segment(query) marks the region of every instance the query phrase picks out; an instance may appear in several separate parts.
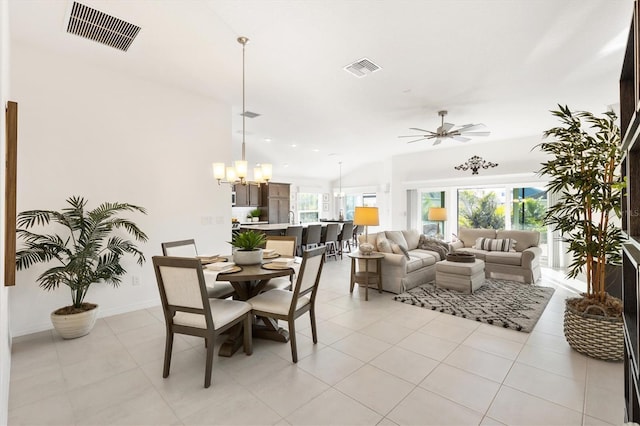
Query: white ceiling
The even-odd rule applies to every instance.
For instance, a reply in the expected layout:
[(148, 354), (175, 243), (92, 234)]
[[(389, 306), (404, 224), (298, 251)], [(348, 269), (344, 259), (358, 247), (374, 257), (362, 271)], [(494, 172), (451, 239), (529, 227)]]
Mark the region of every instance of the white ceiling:
[[(480, 122), (488, 125), (492, 135), (469, 142), (504, 141), (506, 149), (518, 150), (509, 141), (541, 138), (542, 131), (555, 123), (548, 112), (559, 103), (600, 113), (618, 102), (618, 81), (632, 13), (633, 0), (163, 0), (84, 0), (80, 2), (143, 27), (127, 54), (65, 33), (65, 22), (72, 0), (10, 0), (11, 30), (15, 50), (23, 42), (66, 55), (82, 57), (91, 63), (223, 100), (233, 105), (233, 158), (240, 157), (242, 95), (241, 86), (242, 49), (235, 39), (241, 35), (251, 38), (246, 51), (246, 108), (263, 115), (246, 122), (247, 159), (251, 162), (273, 162), (276, 181), (284, 177), (338, 178), (338, 162), (343, 161), (343, 175), (363, 164), (397, 155), (461, 144), (450, 139), (435, 148), (427, 141), (409, 144), (396, 136), (411, 134), (409, 126), (434, 130), (441, 123), (436, 111), (448, 109), (446, 121), (460, 125)], [(383, 68), (361, 80), (344, 71), (342, 67), (365, 56)]]

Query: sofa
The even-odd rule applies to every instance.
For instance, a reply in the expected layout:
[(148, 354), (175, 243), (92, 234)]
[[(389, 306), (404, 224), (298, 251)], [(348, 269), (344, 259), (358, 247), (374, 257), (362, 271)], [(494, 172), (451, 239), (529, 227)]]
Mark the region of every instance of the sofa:
[[(374, 246), (374, 251), (380, 252), (384, 254), (381, 264), (381, 278), (383, 290), (398, 294), (425, 283), (435, 281), (435, 264), (442, 259), (437, 251), (427, 250), (418, 248), (421, 235), (417, 230), (403, 230), (401, 231), (386, 231), (369, 234), (367, 238), (362, 234), (358, 238), (360, 244), (366, 241)], [(360, 260), (359, 269), (364, 271), (364, 261)], [(375, 267), (374, 262), (370, 262), (369, 268)]]
[(539, 247), (540, 233), (536, 231), (507, 230), (460, 228), (457, 236), (458, 240), (450, 244), (453, 251), (467, 252), (475, 254), (477, 258), (485, 261), (485, 277), (490, 278), (509, 279), (529, 283), (534, 283), (541, 278), (540, 260), (543, 250)]

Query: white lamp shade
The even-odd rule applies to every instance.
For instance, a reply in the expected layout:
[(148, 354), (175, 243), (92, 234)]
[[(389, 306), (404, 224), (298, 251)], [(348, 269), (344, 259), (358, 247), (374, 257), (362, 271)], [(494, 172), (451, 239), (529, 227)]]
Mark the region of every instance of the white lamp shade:
[(247, 177), (247, 173), (248, 167), (247, 161), (243, 160), (238, 160), (236, 161), (235, 162), (235, 169), (237, 177), (241, 178), (245, 178)]
[(261, 168), (255, 168), (253, 169), (254, 177), (254, 181), (257, 182), (261, 183), (264, 182), (264, 181)]
[(261, 166), (262, 175), (262, 179), (266, 181), (268, 181), (272, 179), (272, 164), (268, 163), (263, 163)]
[(225, 164), (223, 163), (213, 163), (213, 170), (214, 178), (220, 180), (224, 179), (225, 177)]
[(227, 167), (226, 170), (226, 180), (229, 182), (235, 182), (237, 178), (236, 172), (234, 168), (232, 167)]

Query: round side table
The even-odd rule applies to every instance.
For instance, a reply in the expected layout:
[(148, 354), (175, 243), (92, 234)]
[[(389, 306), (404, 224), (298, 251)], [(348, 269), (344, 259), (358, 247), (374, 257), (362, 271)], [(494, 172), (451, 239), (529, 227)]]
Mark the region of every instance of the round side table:
[[(376, 284), (380, 293), (382, 293), (381, 271), (382, 259), (384, 258), (384, 254), (378, 252), (374, 252), (365, 255), (358, 250), (358, 251), (346, 254), (351, 258), (351, 270), (350, 293), (352, 293), (356, 282), (360, 285), (364, 285), (365, 289), (365, 301), (368, 301), (368, 289), (371, 284)], [(364, 270), (356, 271), (356, 260), (364, 260)], [(376, 261), (376, 266), (374, 271), (369, 271), (369, 265), (370, 261)]]

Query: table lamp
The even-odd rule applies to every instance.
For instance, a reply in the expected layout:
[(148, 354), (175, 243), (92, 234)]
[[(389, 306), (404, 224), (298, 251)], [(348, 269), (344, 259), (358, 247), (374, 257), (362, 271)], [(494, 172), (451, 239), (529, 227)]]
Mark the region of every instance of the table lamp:
[(440, 231), (440, 222), (446, 221), (447, 217), (447, 213), (446, 208), (442, 207), (430, 207), (428, 213), (428, 221), (438, 221), (438, 229), (437, 233), (436, 238), (442, 239), (443, 235)]
[(361, 225), (365, 227), (365, 242), (359, 245), (359, 249), (361, 253), (366, 255), (373, 252), (374, 246), (368, 242), (368, 226), (378, 226), (379, 222), (378, 207), (355, 207), (354, 219), (353, 221), (354, 225)]

